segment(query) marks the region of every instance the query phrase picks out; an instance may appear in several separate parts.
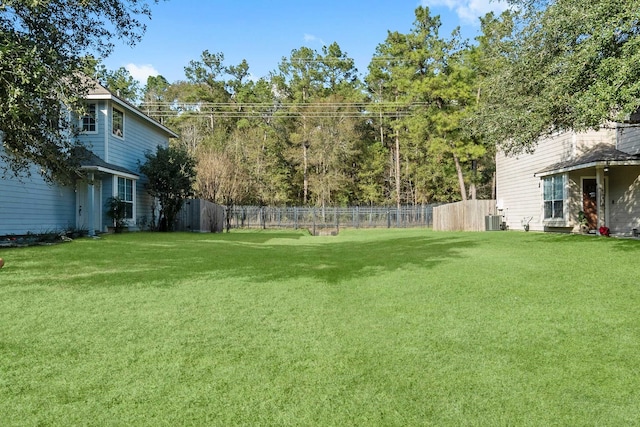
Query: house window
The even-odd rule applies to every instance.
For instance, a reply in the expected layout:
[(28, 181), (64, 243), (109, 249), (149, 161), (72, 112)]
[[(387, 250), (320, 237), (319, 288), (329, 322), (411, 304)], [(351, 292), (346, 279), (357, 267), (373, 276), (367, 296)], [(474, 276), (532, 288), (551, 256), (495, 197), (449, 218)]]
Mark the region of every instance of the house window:
[(85, 106), (85, 113), (82, 117), (81, 122), (83, 132), (96, 132), (96, 103), (92, 103)]
[(134, 181), (130, 179), (121, 177), (117, 177), (117, 197), (121, 200), (126, 203), (125, 216), (126, 219), (133, 219), (134, 205)]
[(543, 189), (544, 211), (544, 219), (564, 219), (564, 190), (565, 184), (564, 175), (554, 175), (543, 179)]
[(124, 137), (124, 113), (121, 111), (113, 108), (112, 121), (112, 131), (113, 135), (120, 137)]

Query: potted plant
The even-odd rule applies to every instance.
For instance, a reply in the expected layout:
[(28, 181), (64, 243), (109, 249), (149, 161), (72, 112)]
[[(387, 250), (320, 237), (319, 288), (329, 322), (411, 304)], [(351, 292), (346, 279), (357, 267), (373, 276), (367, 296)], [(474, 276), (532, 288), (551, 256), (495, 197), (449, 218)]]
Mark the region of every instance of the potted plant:
[(589, 229), (588, 220), (586, 215), (584, 211), (579, 211), (578, 216), (578, 222), (582, 233), (588, 233)]
[(106, 215), (113, 221), (115, 233), (121, 233), (126, 227), (126, 203), (117, 197), (111, 197), (105, 202), (106, 211)]

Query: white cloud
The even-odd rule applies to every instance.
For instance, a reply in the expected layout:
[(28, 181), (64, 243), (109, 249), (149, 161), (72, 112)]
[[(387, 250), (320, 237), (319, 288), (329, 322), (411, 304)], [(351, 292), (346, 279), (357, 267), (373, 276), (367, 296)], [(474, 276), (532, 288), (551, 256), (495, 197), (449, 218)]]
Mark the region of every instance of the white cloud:
[(492, 11), (498, 14), (508, 9), (508, 4), (502, 0), (422, 0), (422, 5), (429, 7), (446, 7), (456, 13), (461, 21), (466, 24), (471, 24), (478, 25), (479, 23), (478, 18)]
[(149, 76), (156, 76), (160, 74), (152, 65), (148, 64), (139, 65), (130, 63), (125, 66), (133, 78), (145, 85)]
[(326, 44), (322, 39), (313, 35), (309, 34), (304, 34), (304, 41), (308, 43), (319, 43), (323, 46), (327, 45)]

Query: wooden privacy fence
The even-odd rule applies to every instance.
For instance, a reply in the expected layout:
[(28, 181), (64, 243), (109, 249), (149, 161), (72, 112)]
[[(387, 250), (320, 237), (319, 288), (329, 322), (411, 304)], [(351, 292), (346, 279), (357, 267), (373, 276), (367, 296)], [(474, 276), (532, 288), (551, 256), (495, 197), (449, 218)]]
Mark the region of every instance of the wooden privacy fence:
[(496, 215), (496, 200), (468, 200), (434, 207), (433, 212), (433, 230), (438, 231), (485, 231), (486, 227), (485, 217), (492, 215)]
[(314, 233), (319, 230), (338, 230), (342, 227), (355, 228), (376, 228), (432, 227), (435, 231), (484, 231), (486, 227), (486, 216), (496, 216), (496, 200), (473, 200), (442, 205), (403, 206), (399, 209), (388, 207), (363, 207), (329, 208), (234, 206), (229, 211), (222, 206), (200, 199), (193, 199), (186, 202), (177, 219), (176, 230), (202, 232), (221, 232), (227, 226), (234, 228), (306, 228)]
[(179, 231), (210, 232), (222, 232), (224, 228), (225, 214), (225, 207), (200, 199), (190, 199), (185, 202), (182, 209), (176, 219), (176, 225), (175, 229)]

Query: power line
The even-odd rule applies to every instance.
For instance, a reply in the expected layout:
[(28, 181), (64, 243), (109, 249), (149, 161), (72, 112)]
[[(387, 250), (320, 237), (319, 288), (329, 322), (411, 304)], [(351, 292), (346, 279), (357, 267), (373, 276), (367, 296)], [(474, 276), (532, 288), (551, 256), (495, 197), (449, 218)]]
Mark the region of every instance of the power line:
[(420, 107), (429, 106), (427, 102), (400, 103), (396, 102), (361, 102), (295, 103), (246, 103), (224, 102), (195, 102), (191, 103), (181, 102), (152, 102), (141, 105), (140, 109), (148, 115), (166, 117), (178, 116), (182, 115), (236, 118), (249, 118), (253, 117), (262, 118), (267, 116), (274, 117), (354, 117), (358, 118), (374, 116), (381, 117), (405, 117)]
[(252, 107), (256, 108), (260, 107), (269, 108), (306, 108), (329, 107), (350, 107), (354, 108), (375, 106), (392, 108), (403, 107), (408, 108), (413, 107), (430, 105), (430, 102), (412, 102), (408, 103), (396, 102), (326, 102), (296, 103), (290, 102), (286, 103), (252, 102), (179, 102), (175, 101), (169, 102), (163, 102), (157, 101), (155, 102), (149, 102), (142, 104), (139, 108), (144, 109), (148, 107), (166, 107), (170, 108), (185, 107), (200, 107), (213, 108), (218, 107), (222, 108), (229, 107)]
[(205, 117), (228, 118), (269, 118), (273, 119), (284, 118), (298, 118), (302, 117), (309, 118), (395, 118), (410, 116), (412, 113), (408, 111), (400, 112), (378, 112), (374, 111), (352, 112), (313, 112), (304, 114), (296, 112), (286, 112), (288, 111), (270, 113), (257, 111), (188, 111), (180, 112), (164, 110), (145, 110), (145, 114), (155, 117), (161, 117), (165, 118), (185, 116), (186, 117)]

